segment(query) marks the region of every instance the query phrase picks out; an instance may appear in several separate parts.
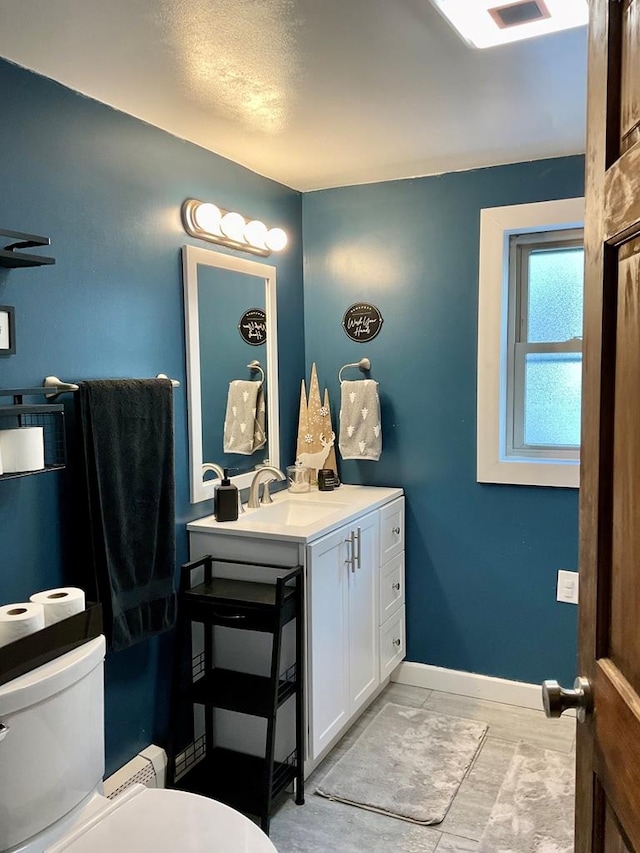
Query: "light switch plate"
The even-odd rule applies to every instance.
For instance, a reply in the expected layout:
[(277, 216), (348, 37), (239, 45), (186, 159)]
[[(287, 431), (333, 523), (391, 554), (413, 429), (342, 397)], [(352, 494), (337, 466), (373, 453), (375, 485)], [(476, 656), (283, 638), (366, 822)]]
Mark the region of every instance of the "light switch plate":
[(567, 603), (578, 604), (579, 588), (579, 576), (578, 572), (565, 570), (559, 570), (557, 580), (557, 601)]

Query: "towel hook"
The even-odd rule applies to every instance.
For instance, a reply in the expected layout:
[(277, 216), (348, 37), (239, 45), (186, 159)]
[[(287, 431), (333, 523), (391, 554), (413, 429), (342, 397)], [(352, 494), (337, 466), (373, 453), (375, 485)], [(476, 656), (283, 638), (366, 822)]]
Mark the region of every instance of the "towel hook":
[(247, 364), (248, 369), (252, 372), (259, 372), (262, 378), (261, 380), (264, 385), (265, 379), (265, 373), (263, 368), (258, 360), (253, 360)]
[(340, 370), (338, 375), (340, 384), (342, 381), (342, 374), (345, 369), (353, 367), (359, 369), (363, 372), (368, 372), (371, 368), (371, 363), (369, 358), (364, 357), (358, 362), (345, 364)]

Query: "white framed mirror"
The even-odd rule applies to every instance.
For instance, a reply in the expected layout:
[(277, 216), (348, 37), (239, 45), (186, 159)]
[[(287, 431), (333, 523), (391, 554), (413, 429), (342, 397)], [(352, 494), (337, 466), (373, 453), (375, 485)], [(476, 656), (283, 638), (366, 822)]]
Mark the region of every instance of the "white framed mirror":
[[(268, 460), (271, 465), (280, 466), (279, 437), (276, 270), (273, 266), (185, 244), (182, 249), (184, 294), (190, 476), (190, 501), (196, 503), (213, 498), (215, 486), (221, 481), (214, 475), (212, 479), (203, 478), (203, 464), (210, 463), (237, 470), (230, 479), (240, 489), (249, 487), (257, 466)], [(264, 370), (266, 444), (251, 452), (232, 453), (227, 446), (230, 440), (224, 429), (230, 383), (236, 380), (251, 379), (257, 382), (261, 379), (260, 371), (249, 367), (256, 360)], [(251, 336), (240, 329), (242, 316), (264, 310), (266, 321), (266, 342), (256, 345), (247, 341)]]

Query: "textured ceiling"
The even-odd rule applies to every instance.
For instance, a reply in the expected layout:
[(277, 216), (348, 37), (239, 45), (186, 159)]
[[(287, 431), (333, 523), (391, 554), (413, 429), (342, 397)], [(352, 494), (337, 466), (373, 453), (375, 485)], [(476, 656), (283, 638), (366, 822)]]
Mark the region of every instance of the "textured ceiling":
[(227, 157), (287, 185), (302, 190), (407, 177), (575, 153), (585, 150), (586, 28), (483, 51), (470, 50), (426, 0), (142, 0), (0, 0), (0, 55), (87, 95)]

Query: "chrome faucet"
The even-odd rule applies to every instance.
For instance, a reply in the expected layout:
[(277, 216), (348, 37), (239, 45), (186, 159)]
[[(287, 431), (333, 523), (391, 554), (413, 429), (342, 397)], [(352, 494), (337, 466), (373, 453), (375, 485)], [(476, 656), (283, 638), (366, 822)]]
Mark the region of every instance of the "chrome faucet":
[[(259, 492), (259, 488), (265, 474), (269, 476), (269, 482), (274, 479), (280, 481), (286, 480), (286, 477), (281, 470), (273, 466), (265, 466), (259, 468), (256, 472), (250, 485), (249, 498), (247, 506), (254, 509), (260, 507)], [(264, 498), (264, 503), (271, 503), (271, 498), (268, 489), (268, 483), (265, 481)]]

